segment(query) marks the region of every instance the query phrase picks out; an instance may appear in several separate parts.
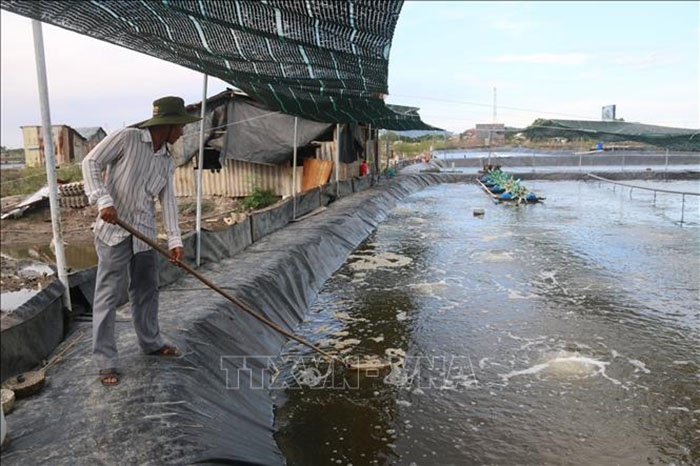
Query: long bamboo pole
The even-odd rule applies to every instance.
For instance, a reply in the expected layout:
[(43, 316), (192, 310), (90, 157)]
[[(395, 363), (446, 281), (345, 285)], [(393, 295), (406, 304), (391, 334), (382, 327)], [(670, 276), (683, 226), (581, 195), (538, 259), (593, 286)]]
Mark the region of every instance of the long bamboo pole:
[(203, 160), (205, 137), (206, 103), (208, 78), (208, 74), (203, 74), (203, 93), (201, 111), (200, 136), (199, 143), (197, 178), (197, 186), (196, 217), (196, 265), (199, 266), (201, 261), (201, 244), (202, 206), (202, 186)]
[[(317, 352), (332, 361), (341, 363), (343, 367), (347, 367), (344, 361), (337, 357), (321, 349), (315, 345), (296, 335), (285, 330), (276, 324), (260, 314), (238, 299), (228, 294), (215, 284), (182, 261), (174, 261), (175, 265), (179, 266), (213, 290), (237, 306), (242, 310), (269, 327), (278, 332)], [(166, 257), (170, 259), (170, 252), (166, 249), (137, 230), (132, 226), (117, 218), (117, 224), (135, 237), (147, 244)]]

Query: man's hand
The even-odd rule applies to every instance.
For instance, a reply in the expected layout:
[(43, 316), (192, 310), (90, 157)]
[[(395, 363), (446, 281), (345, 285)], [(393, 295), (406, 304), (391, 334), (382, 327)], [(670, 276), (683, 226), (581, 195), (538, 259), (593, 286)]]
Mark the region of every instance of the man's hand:
[(117, 218), (118, 218), (117, 211), (113, 206), (111, 206), (100, 209), (99, 214), (101, 219), (108, 223), (112, 224), (116, 224)]
[(184, 249), (181, 247), (175, 247), (170, 250), (170, 260), (172, 263), (177, 265), (184, 257)]

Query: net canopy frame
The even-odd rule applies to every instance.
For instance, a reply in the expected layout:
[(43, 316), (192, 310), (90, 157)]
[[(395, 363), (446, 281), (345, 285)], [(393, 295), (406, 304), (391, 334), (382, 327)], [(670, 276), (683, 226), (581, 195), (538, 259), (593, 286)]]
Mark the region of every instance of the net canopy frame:
[(439, 130), (421, 121), (417, 113), (397, 113), (385, 104), (383, 99), (388, 93), (388, 63), (394, 32), (404, 0), (232, 0), (228, 1), (210, 0), (113, 0), (109, 1), (55, 0), (2, 0), (0, 5), (4, 10), (168, 61), (226, 81), (268, 107), (288, 114), (328, 123), (369, 123), (375, 127), (396, 130)]
[(523, 131), (528, 137), (586, 137), (608, 142), (631, 141), (639, 142), (673, 150), (695, 152), (700, 152), (700, 129), (692, 129), (668, 127), (631, 122), (613, 121), (565, 120), (552, 119), (537, 119)]

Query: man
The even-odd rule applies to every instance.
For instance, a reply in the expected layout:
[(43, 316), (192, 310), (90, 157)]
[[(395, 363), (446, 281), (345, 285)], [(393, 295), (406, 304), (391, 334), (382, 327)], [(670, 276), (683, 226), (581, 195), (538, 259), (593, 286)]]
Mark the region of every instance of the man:
[(174, 165), (167, 146), (176, 142), (183, 135), (183, 126), (201, 119), (187, 114), (183, 100), (178, 97), (164, 97), (153, 102), (153, 117), (137, 125), (117, 131), (100, 142), (85, 158), (82, 163), (85, 191), (91, 204), (96, 204), (99, 212), (95, 227), (95, 241), (98, 263), (93, 310), (93, 359), (98, 368), (102, 385), (113, 386), (119, 384), (118, 357), (115, 334), (115, 318), (118, 301), (126, 281), (128, 269), (129, 284), (128, 290), (132, 319), (140, 347), (145, 353), (166, 356), (179, 356), (178, 348), (164, 343), (159, 332), (158, 315), (158, 268), (157, 253), (145, 243), (133, 237), (115, 223), (118, 217), (151, 239), (156, 239), (155, 197), (160, 201), (172, 262), (183, 259), (183, 247), (178, 222), (178, 212), (173, 183)]

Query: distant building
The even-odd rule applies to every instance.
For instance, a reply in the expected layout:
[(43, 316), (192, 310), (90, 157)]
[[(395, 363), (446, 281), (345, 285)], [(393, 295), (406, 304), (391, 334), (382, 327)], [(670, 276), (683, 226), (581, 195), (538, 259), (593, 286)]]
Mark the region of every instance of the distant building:
[(103, 139), (107, 136), (105, 130), (101, 127), (82, 127), (80, 128), (75, 128), (76, 131), (81, 134), (86, 141), (86, 155), (90, 151)]
[[(67, 125), (52, 125), (55, 161), (57, 165), (68, 163), (80, 163), (89, 150), (107, 135), (102, 128), (83, 128), (87, 137), (77, 130)], [(22, 126), (25, 157), (25, 165), (29, 167), (43, 166), (45, 164), (44, 143), (41, 126)]]
[(491, 144), (492, 145), (505, 143), (505, 126), (501, 123), (494, 123), (490, 124), (476, 124), (475, 133), (475, 138), (480, 141), (484, 141), (485, 145)]
[(462, 140), (470, 140), (475, 138), (476, 136), (476, 129), (472, 128), (466, 130), (459, 135), (461, 141)]

